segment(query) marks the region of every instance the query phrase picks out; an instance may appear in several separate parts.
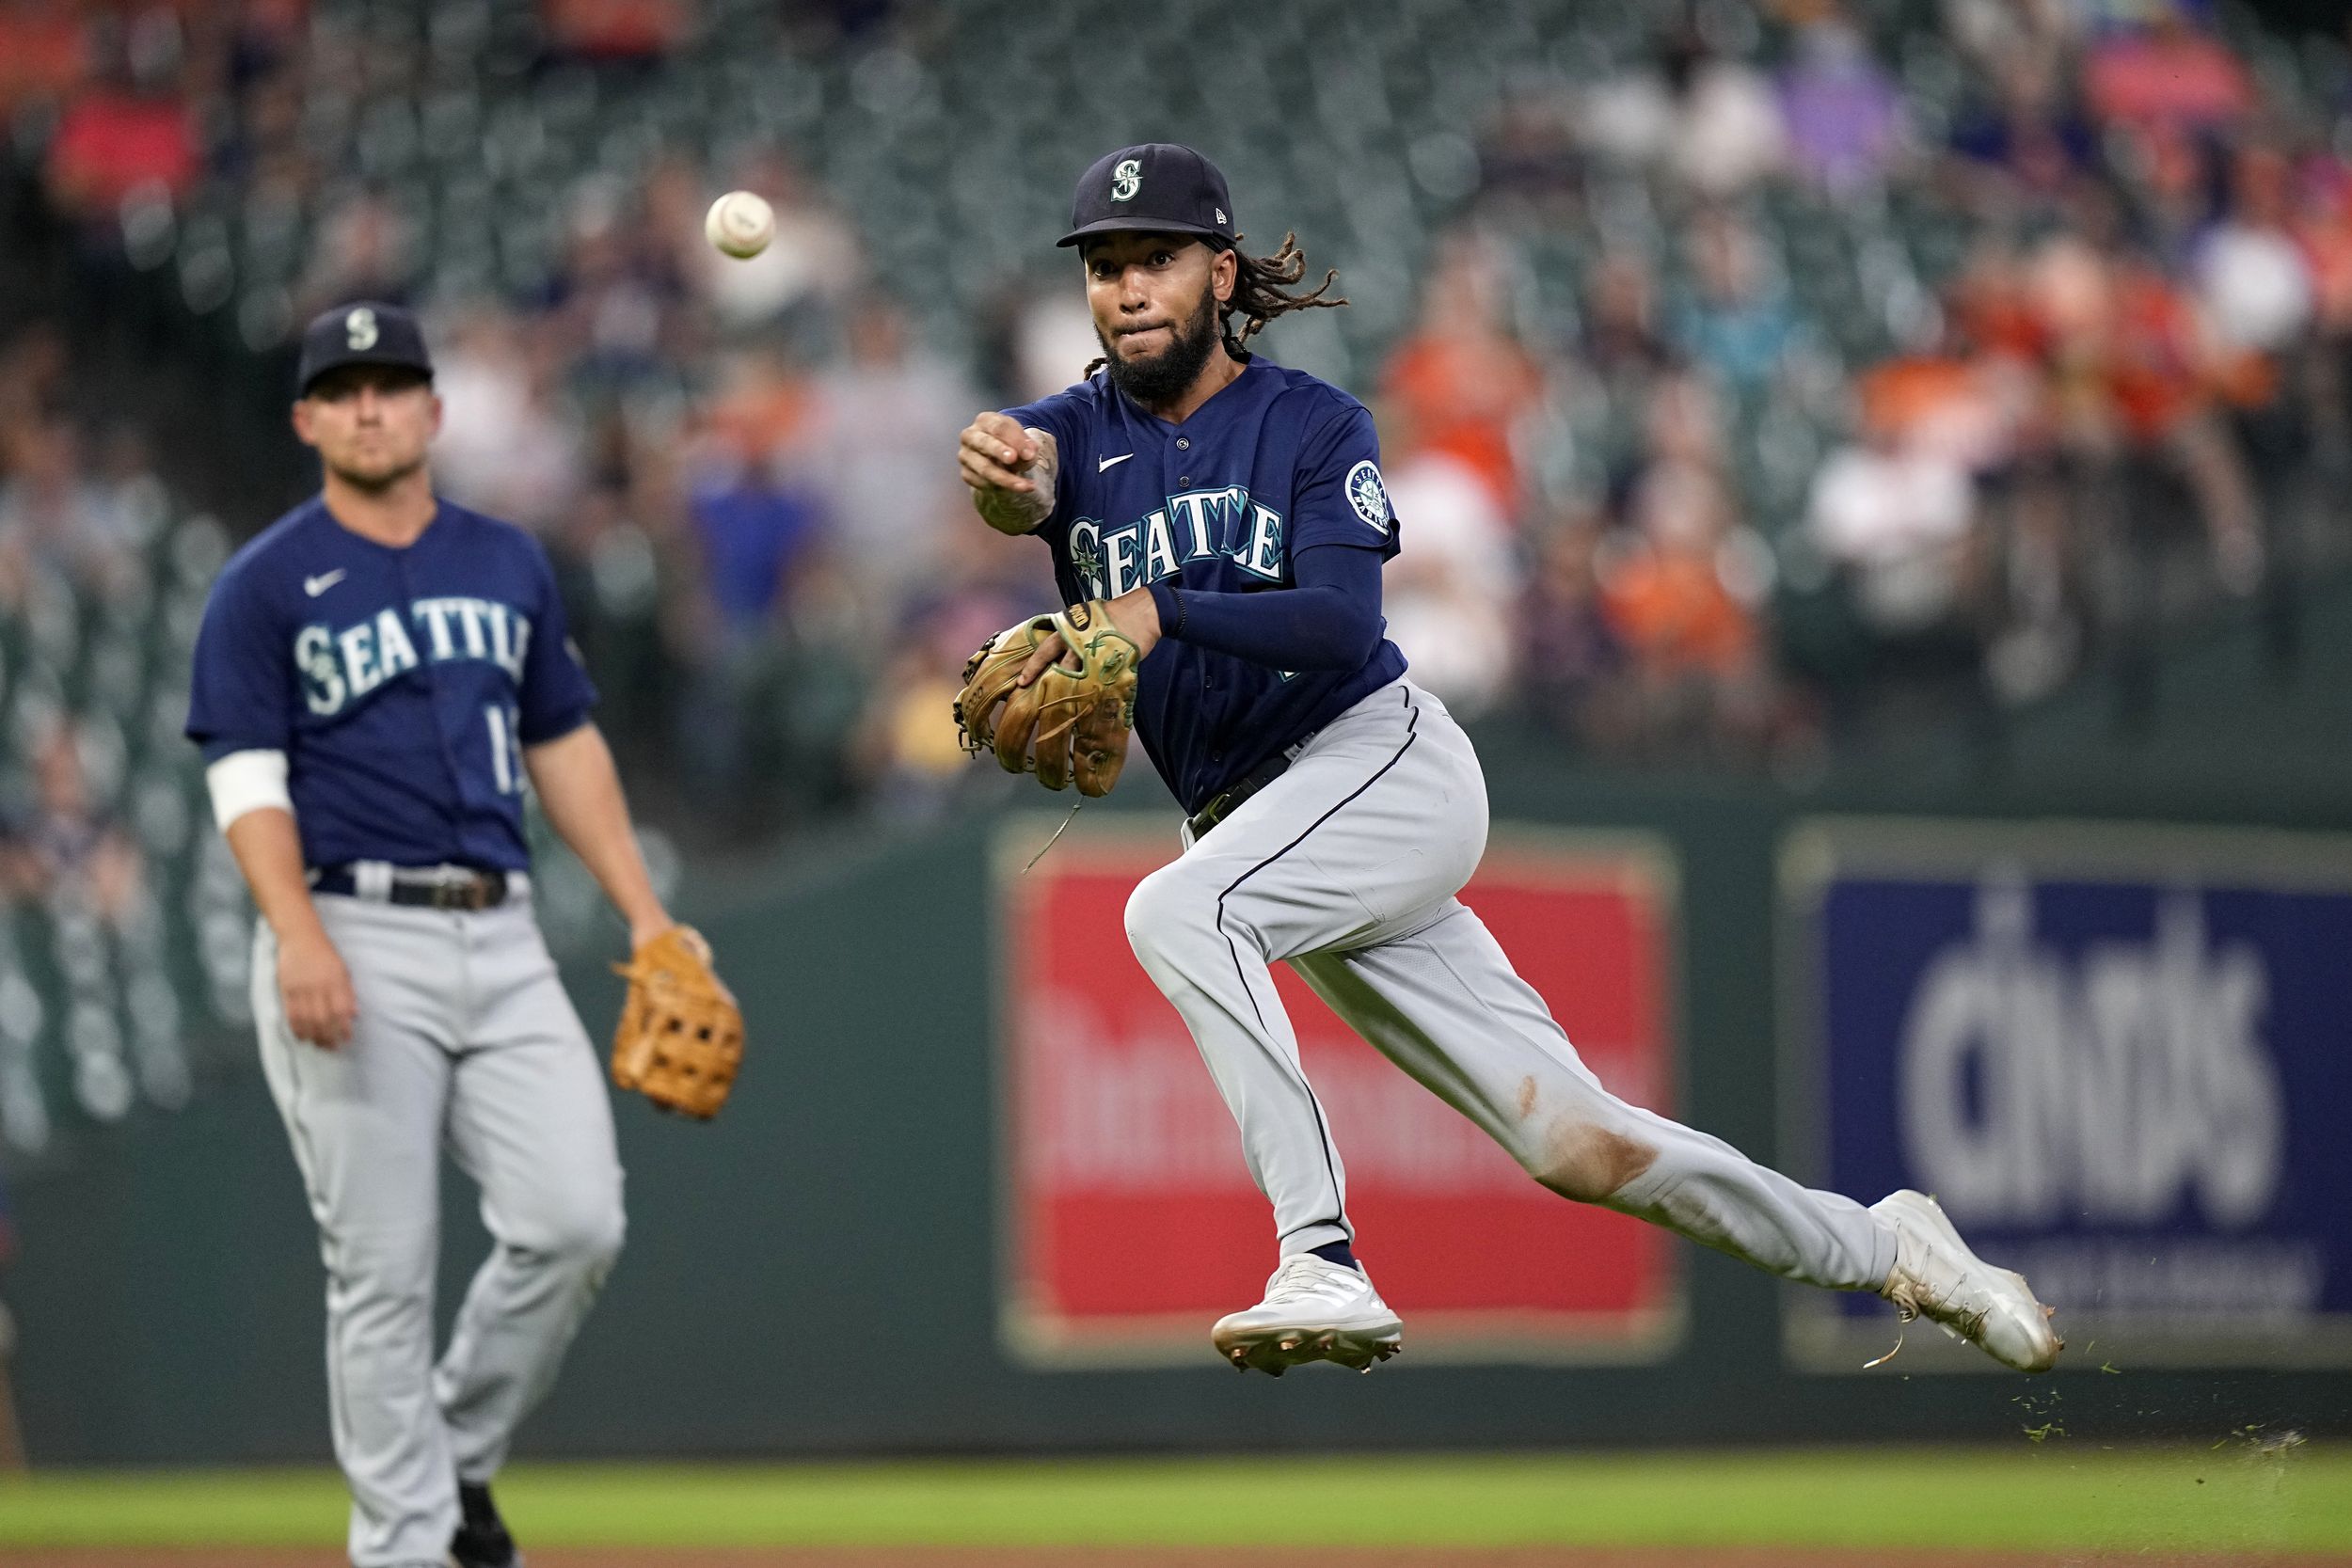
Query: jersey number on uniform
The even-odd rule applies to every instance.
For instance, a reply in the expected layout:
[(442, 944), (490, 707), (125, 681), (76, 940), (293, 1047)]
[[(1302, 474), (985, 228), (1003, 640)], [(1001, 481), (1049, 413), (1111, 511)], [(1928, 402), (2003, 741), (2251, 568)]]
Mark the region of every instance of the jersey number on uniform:
[(485, 706), (485, 720), (488, 728), (493, 776), (499, 794), (509, 795), (516, 793), (522, 768), (518, 734), (519, 724), (518, 711), (514, 705), (490, 704)]

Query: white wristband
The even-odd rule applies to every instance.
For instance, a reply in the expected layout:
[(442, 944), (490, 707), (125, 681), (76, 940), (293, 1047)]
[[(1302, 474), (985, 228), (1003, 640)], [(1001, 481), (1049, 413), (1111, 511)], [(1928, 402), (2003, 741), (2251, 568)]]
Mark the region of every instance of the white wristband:
[(294, 809), (288, 788), (288, 758), (283, 751), (256, 749), (231, 752), (208, 766), (206, 781), (217, 825), (224, 832), (239, 817), (259, 807), (276, 807), (292, 815)]

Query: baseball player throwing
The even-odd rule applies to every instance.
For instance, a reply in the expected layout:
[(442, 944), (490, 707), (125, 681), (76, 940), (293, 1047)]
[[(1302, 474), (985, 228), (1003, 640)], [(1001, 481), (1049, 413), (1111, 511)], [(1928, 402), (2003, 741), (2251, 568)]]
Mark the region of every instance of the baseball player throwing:
[[(359, 304), (323, 314), (305, 336), (292, 423), (323, 462), (324, 489), (239, 550), (215, 584), (197, 642), (188, 735), (203, 748), (215, 813), (258, 904), (252, 986), (263, 1065), (303, 1177), (327, 1271), (327, 1354), (333, 1445), (353, 1494), (348, 1552), (358, 1568), (498, 1568), (517, 1559), (487, 1490), (518, 1422), (545, 1393), (623, 1242), (622, 1172), (598, 1066), (532, 915), (521, 804), (525, 781), (628, 923), (634, 946), (676, 936), (642, 863), (611, 755), (589, 714), (595, 692), (570, 648), (548, 562), (522, 531), (435, 498), (425, 452), (442, 414), (418, 324), (396, 307)], [(474, 1276), (445, 1354), (432, 1357), (439, 1154), (444, 1142), (480, 1191), (494, 1250)]]
[[(1235, 1366), (1275, 1372), (1319, 1358), (1367, 1369), (1401, 1347), (1402, 1327), (1356, 1257), (1339, 1144), (1307, 1077), (1268, 968), (1285, 960), (1366, 1040), (1485, 1130), (1549, 1190), (1648, 1220), (1787, 1278), (1885, 1295), (1906, 1318), (1922, 1314), (2024, 1371), (2051, 1367), (2062, 1345), (2023, 1278), (1978, 1259), (1930, 1197), (1900, 1191), (1871, 1206), (1802, 1186), (1716, 1139), (1615, 1099), (1601, 1086), (1477, 916), (1455, 897), (1484, 853), (1489, 809), (1477, 756), (1441, 702), (1411, 682), (1380, 616), (1381, 564), (1400, 548), (1368, 411), (1341, 389), (1247, 351), (1257, 328), (1290, 310), (1343, 303), (1295, 285), (1305, 269), (1293, 239), (1267, 259), (1242, 253), (1224, 177), (1192, 149), (1157, 143), (1110, 152), (1081, 177), (1064, 245), (1078, 247), (1104, 372), (1031, 405), (980, 415), (960, 436), (961, 471), (992, 528), (1046, 541), (1069, 611), (1002, 636), (976, 660), (962, 712), (1003, 761), (1058, 783), (1073, 768), (1046, 752), (1049, 729), (1062, 747), (1086, 680), (1115, 677), (1147, 752), (1187, 813), (1182, 856), (1139, 883), (1125, 925), (1141, 965), (1184, 1018), (1238, 1124), (1251, 1173), (1272, 1203), (1280, 1260), (1260, 1303), (1218, 1321), (1212, 1340)], [(1117, 759), (1099, 724), (1080, 717), (1076, 779), (1091, 794), (1109, 786)], [(1004, 703), (1014, 728), (990, 724), (985, 666), (1019, 657)], [(1039, 755), (1022, 755), (1033, 722)]]

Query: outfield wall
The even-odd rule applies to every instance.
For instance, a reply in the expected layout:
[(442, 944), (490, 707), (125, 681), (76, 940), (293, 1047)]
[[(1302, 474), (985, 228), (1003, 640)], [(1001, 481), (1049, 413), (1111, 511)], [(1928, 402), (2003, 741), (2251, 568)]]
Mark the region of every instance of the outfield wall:
[[(2037, 1383), (1961, 1370), (1928, 1333), (1870, 1376), (1856, 1364), (1894, 1341), (1890, 1318), (1874, 1307), (1858, 1322), (1721, 1257), (1674, 1243), (1662, 1276), (1627, 1276), (1639, 1320), (1551, 1317), (1515, 1337), (1494, 1314), (1579, 1305), (1539, 1210), (1499, 1241), (1529, 1264), (1422, 1275), (1400, 1307), (1459, 1287), (1467, 1318), (1374, 1377), (1238, 1378), (1165, 1321), (1081, 1354), (1040, 1354), (1032, 1275), (1086, 1295), (1093, 1264), (1178, 1279), (1169, 1256), (1236, 1273), (1239, 1306), (1270, 1259), (1229, 1246), (1230, 1188), (1200, 1206), (1099, 1210), (1083, 1183), (1016, 1212), (1022, 1150), (1007, 1147), (1008, 1030), (1025, 1027), (993, 922), (1007, 851), (1033, 816), (978, 818), (786, 874), (780, 889), (699, 910), (753, 1020), (753, 1057), (734, 1103), (708, 1128), (619, 1105), (632, 1224), (628, 1251), (524, 1451), (548, 1454), (1705, 1442), (1994, 1436), (2050, 1426), (2098, 1438), (2271, 1426), (2352, 1431), (2352, 1383), (2336, 1311), (2347, 1281), (2339, 1159), (2313, 1137), (2350, 1107), (2333, 976), (2345, 854), (2311, 813), (2301, 836), (2145, 833), (2130, 818), (2223, 814), (2152, 810), (2130, 778), (2057, 788), (1851, 787), (1834, 798), (1562, 775), (1548, 755), (1487, 739), (1495, 815), (1513, 843), (1634, 847), (1658, 875), (1662, 1096), (1693, 1123), (1818, 1179), (1962, 1180), (1997, 1235), (2147, 1316), (2077, 1331), (2065, 1373)], [(186, 1111), (87, 1135), (16, 1193), (22, 1253), (6, 1287), (22, 1326), (16, 1381), (28, 1442), (39, 1462), (293, 1459), (325, 1452), (319, 1262), (291, 1157), (257, 1071), (215, 1085)], [(1968, 964), (2028, 980), (2017, 996), (2071, 1006), (1998, 1034), (1923, 1030), (1921, 1003)], [(446, 1196), (445, 1321), (482, 1239), (455, 1176)], [(1047, 1267), (1024, 1259), (1014, 1231), (1067, 1199), (1110, 1227), (1053, 1224), (1071, 1248)], [(585, 958), (569, 975), (585, 1015), (609, 1020), (619, 983)], [(1081, 819), (1090, 832), (1172, 831), (1170, 809), (1144, 804)], [(1089, 1295), (1096, 1317), (1168, 1307), (1169, 1301)], [(1946, 1093), (1885, 1098), (1936, 1062)], [(2168, 1286), (2125, 1277), (2136, 1247)], [(2058, 1063), (2022, 1086), (2000, 1063)], [(1112, 968), (1104, 995), (1146, 984)]]

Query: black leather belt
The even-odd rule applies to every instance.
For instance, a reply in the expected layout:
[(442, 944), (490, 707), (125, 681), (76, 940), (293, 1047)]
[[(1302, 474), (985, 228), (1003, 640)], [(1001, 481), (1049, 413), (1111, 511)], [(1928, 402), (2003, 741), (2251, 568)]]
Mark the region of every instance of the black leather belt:
[[(454, 873), (445, 869), (415, 870), (395, 867), (381, 900), (396, 905), (471, 911), (495, 908), (505, 902), (510, 890), (508, 874), (494, 870), (470, 870)], [(322, 868), (310, 882), (312, 892), (360, 896), (355, 867), (346, 864)]]
[(1279, 752), (1246, 778), (1215, 797), (1187, 821), (1192, 840), (1197, 842), (1262, 789), (1284, 773), (1315, 732), (1311, 732), (1282, 751)]

